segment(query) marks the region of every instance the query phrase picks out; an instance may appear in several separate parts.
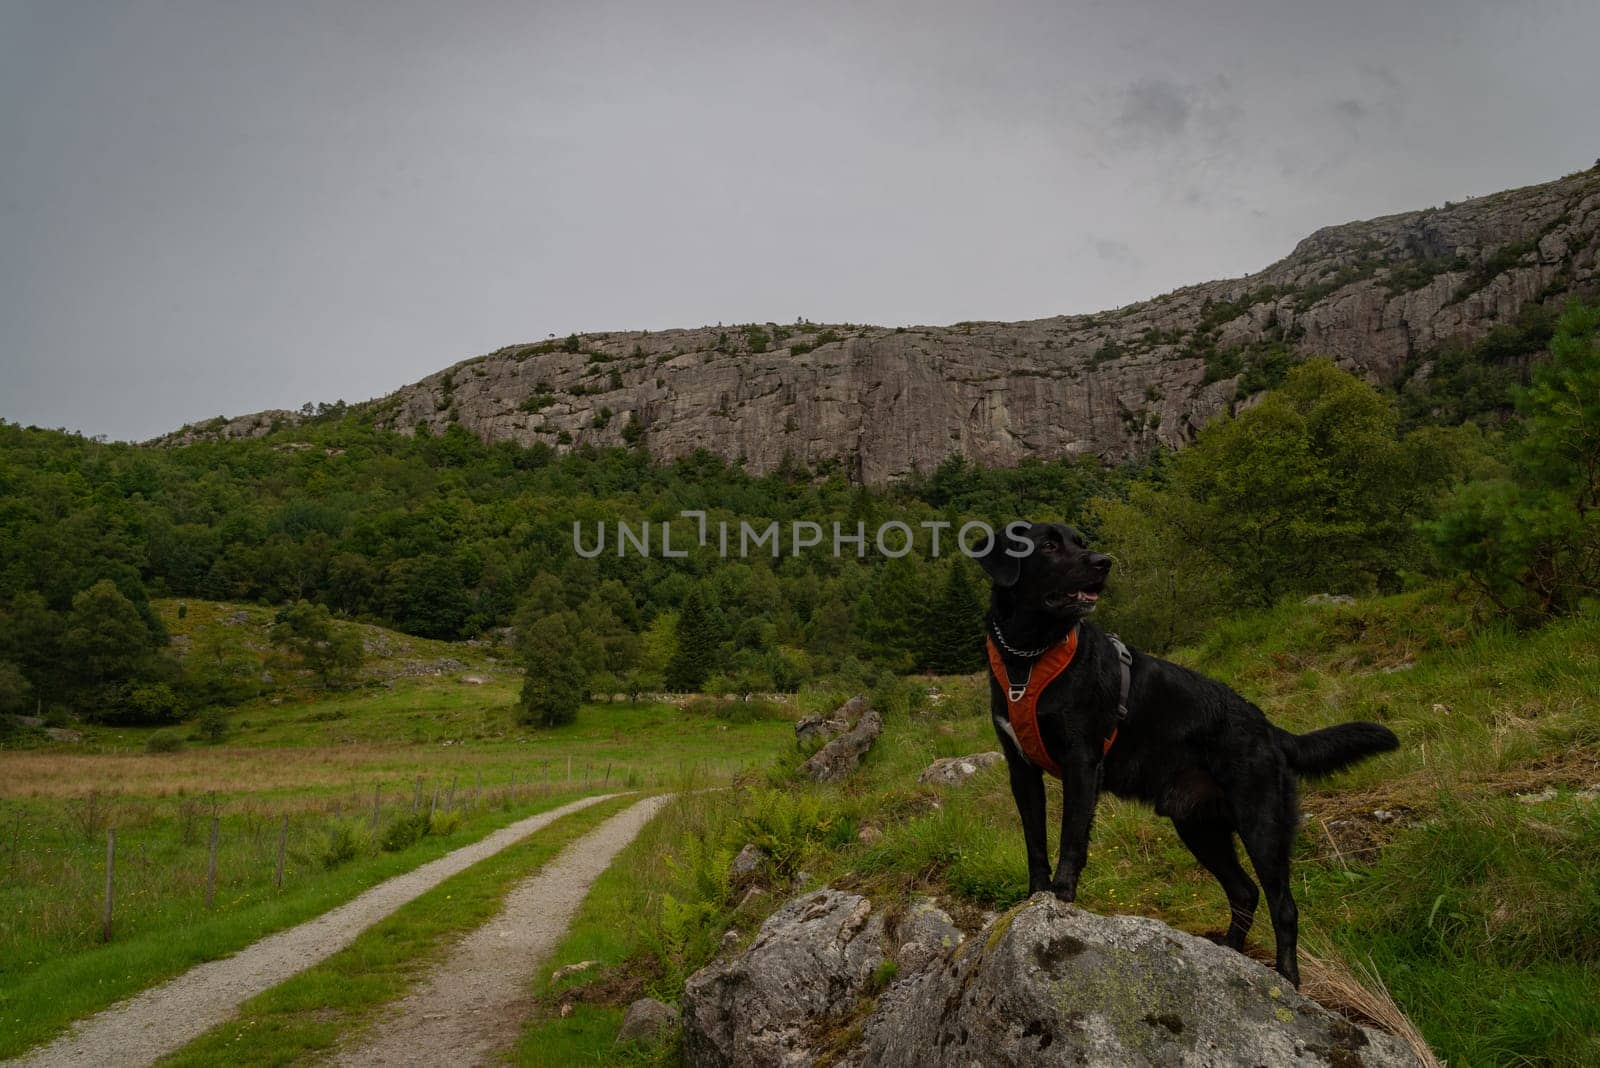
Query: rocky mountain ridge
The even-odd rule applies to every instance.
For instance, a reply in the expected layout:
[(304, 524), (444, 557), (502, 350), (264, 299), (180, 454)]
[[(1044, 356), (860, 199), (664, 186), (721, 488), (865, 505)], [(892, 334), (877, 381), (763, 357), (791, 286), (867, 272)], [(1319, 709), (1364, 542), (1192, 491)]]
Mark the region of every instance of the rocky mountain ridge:
[[(1600, 290), (1600, 169), (1433, 209), (1325, 228), (1304, 239), (1289, 256), (1248, 277), (1195, 285), (1111, 312), (1009, 323), (968, 321), (943, 328), (760, 324), (679, 330), (596, 333), (509, 347), (463, 362), (359, 408), (385, 429), (441, 433), (453, 423), (484, 439), (555, 447), (641, 445), (662, 460), (706, 449), (759, 473), (777, 469), (787, 457), (813, 468), (841, 465), (858, 481), (883, 484), (957, 455), (984, 465), (1010, 465), (1030, 457), (1090, 455), (1112, 462), (1185, 443), (1206, 422), (1275, 383), (1294, 361), (1320, 353), (1383, 385), (1427, 383), (1443, 351), (1473, 346), (1533, 307)], [(157, 444), (261, 436), (314, 414), (277, 411), (185, 427)]]

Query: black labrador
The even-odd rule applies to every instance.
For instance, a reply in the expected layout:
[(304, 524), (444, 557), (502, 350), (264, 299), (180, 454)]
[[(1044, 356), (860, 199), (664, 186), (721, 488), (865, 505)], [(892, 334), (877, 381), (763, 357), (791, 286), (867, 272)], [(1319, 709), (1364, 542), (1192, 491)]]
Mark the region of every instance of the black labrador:
[[(987, 624), (1011, 679), (1025, 678), (1041, 653), (1079, 627), (1078, 648), (1071, 665), (1038, 697), (1038, 730), (1045, 749), (1063, 771), (1064, 802), (1058, 867), (1051, 878), (1046, 842), (1046, 799), (1042, 771), (1026, 758), (1010, 728), (1007, 697), (991, 673), (991, 707), (1023, 826), (1031, 893), (1048, 890), (1065, 902), (1075, 900), (1099, 791), (1145, 802), (1172, 820), (1180, 839), (1221, 884), (1232, 907), (1224, 944), (1242, 951), (1260, 895), (1236, 854), (1233, 835), (1238, 834), (1265, 891), (1275, 934), (1277, 971), (1297, 986), (1297, 908), (1290, 889), (1290, 849), (1298, 825), (1297, 776), (1323, 776), (1399, 745), (1395, 734), (1377, 723), (1351, 722), (1297, 736), (1271, 724), (1261, 710), (1219, 682), (1167, 661), (1132, 651), (1126, 720), (1117, 722), (1123, 675), (1115, 647), (1105, 633), (1087, 621), (1106, 583), (1112, 560), (1090, 549), (1078, 531), (1060, 523), (1014, 523), (993, 538), (979, 561), (993, 582)], [(1115, 727), (1117, 736), (1108, 752), (1103, 745)]]

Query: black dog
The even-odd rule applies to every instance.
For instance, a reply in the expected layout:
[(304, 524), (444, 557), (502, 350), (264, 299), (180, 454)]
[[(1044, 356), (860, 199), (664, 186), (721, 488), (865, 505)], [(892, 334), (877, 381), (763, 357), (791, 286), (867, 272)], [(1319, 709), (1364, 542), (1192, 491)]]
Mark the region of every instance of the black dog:
[(1066, 525), (1016, 523), (992, 540), (980, 562), (994, 582), (987, 628), (1012, 683), (1026, 679), (1045, 651), (1078, 630), (1076, 655), (1063, 673), (1039, 695), (1037, 707), (1038, 738), (1061, 771), (1064, 788), (1059, 864), (1051, 879), (1045, 836), (1046, 804), (1042, 772), (1025, 754), (1010, 721), (1008, 695), (991, 673), (991, 706), (1022, 822), (1028, 858), (1030, 893), (1050, 889), (1063, 901), (1075, 900), (1099, 790), (1153, 805), (1157, 813), (1171, 818), (1181, 840), (1222, 885), (1232, 909), (1224, 944), (1242, 950), (1260, 895), (1236, 855), (1233, 836), (1238, 833), (1266, 895), (1275, 934), (1277, 971), (1298, 986), (1296, 908), (1289, 882), (1290, 847), (1298, 824), (1297, 776), (1322, 776), (1399, 745), (1395, 734), (1377, 723), (1352, 722), (1297, 736), (1271, 724), (1261, 710), (1222, 684), (1170, 662), (1132, 652), (1125, 719), (1119, 719), (1124, 673), (1113, 640), (1084, 619), (1093, 610), (1112, 566), (1109, 557), (1089, 550), (1082, 536)]

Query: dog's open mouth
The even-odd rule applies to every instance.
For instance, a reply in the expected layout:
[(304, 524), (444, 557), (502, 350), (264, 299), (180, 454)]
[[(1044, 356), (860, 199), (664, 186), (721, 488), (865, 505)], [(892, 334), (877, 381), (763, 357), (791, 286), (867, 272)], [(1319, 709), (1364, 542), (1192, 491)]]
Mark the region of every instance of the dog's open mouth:
[(1045, 605), (1055, 611), (1070, 607), (1077, 607), (1086, 612), (1093, 612), (1103, 588), (1102, 586), (1074, 591), (1068, 591), (1047, 595), (1044, 599)]

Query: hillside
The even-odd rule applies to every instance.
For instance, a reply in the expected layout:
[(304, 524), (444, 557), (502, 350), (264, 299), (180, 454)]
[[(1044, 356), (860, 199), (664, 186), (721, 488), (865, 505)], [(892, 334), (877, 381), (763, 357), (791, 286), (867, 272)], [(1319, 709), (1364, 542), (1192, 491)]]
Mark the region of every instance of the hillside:
[[(1243, 615), (1173, 658), (1234, 685), (1282, 725), (1299, 732), (1354, 718), (1380, 719), (1401, 735), (1402, 749), (1321, 782), (1305, 783), (1294, 865), (1309, 988), (1330, 1004), (1343, 1004), (1362, 972), (1375, 973), (1441, 1057), (1453, 1065), (1593, 1065), (1600, 1012), (1595, 913), (1600, 885), (1600, 753), (1591, 696), (1600, 619), (1592, 612), (1532, 633), (1470, 626), (1467, 612), (1441, 589), (1339, 605), (1290, 605)], [(919, 780), (932, 761), (995, 748), (981, 679), (906, 680), (873, 693), (885, 730), (857, 773), (844, 783), (814, 784), (798, 771), (804, 747), (740, 790), (707, 796), (650, 829), (599, 887), (552, 966), (597, 959), (604, 967), (551, 977), (518, 1056), (523, 1064), (552, 1066), (605, 1060), (626, 1004), (641, 991), (677, 1004), (692, 971), (752, 945), (765, 918), (800, 889), (827, 885), (864, 895), (895, 924), (933, 897), (969, 935), (1027, 898), (1026, 859), (1003, 763), (983, 768), (956, 786)], [(1102, 796), (1078, 902), (1094, 914), (1156, 917), (1193, 934), (1217, 933), (1228, 914), (1227, 901), (1163, 820), (1141, 805)], [(849, 1063), (863, 1013), (829, 1020), (810, 1035), (824, 1063)], [(1260, 958), (1272, 943), (1263, 916), (1247, 945)], [(823, 710), (843, 694), (802, 693), (802, 708)], [(763, 850), (753, 871), (732, 863), (748, 842)], [(1059, 792), (1051, 790), (1051, 828), (1058, 817)]]
[[(1012, 323), (968, 322), (940, 328), (755, 324), (682, 330), (597, 333), (505, 348), (454, 366), (360, 407), (379, 426), (407, 433), (459, 424), (482, 439), (554, 446), (646, 444), (656, 458), (678, 458), (703, 447), (758, 474), (775, 470), (787, 455), (811, 467), (842, 461), (852, 476), (872, 485), (933, 468), (952, 455), (990, 465), (1085, 454), (1113, 462), (1147, 454), (1157, 444), (1180, 446), (1212, 417), (1280, 381), (1288, 365), (1310, 354), (1327, 354), (1376, 383), (1402, 389), (1413, 415), (1458, 418), (1502, 400), (1478, 380), (1522, 365), (1549, 337), (1538, 310), (1596, 290), (1600, 237), (1600, 170), (1435, 208), (1318, 230), (1278, 262), (1248, 277), (1199, 284), (1110, 312)], [(159, 443), (260, 436), (304, 418), (301, 413), (271, 411), (185, 427)]]

